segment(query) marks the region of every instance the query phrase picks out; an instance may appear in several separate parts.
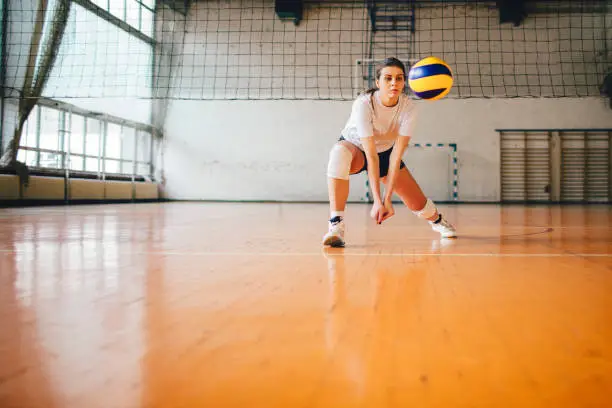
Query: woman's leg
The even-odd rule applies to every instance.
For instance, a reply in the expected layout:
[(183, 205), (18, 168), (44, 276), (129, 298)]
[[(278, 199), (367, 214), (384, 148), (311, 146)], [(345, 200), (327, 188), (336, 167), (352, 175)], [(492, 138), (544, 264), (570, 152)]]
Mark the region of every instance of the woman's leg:
[[(395, 186), (394, 191), (411, 211), (418, 212), (424, 209), (427, 203), (427, 198), (422, 191), (420, 187), (408, 169), (405, 167), (400, 169)], [(431, 221), (436, 221), (439, 215), (437, 209), (435, 209), (433, 214), (425, 219)], [(386, 176), (381, 180), (386, 184)]]
[[(404, 167), (400, 169), (394, 190), (408, 208), (415, 214), (420, 217), (429, 221), (433, 230), (439, 233), (445, 238), (452, 238), (456, 237), (456, 232), (454, 227), (446, 220), (441, 215), (433, 202), (425, 196), (420, 187), (413, 177), (408, 169)], [(386, 185), (386, 176), (382, 180)]]
[(339, 212), (344, 211), (349, 193), (349, 182), (348, 175), (358, 173), (363, 167), (365, 163), (364, 155), (358, 147), (351, 143), (343, 140), (338, 142), (332, 149), (330, 156), (328, 167), (328, 191), (330, 206), (330, 213)]
[(365, 162), (364, 155), (358, 147), (347, 141), (340, 141), (335, 144), (330, 153), (327, 175), (328, 175), (328, 191), (330, 206), (329, 232), (323, 237), (323, 244), (335, 247), (344, 247), (344, 227), (343, 216), (349, 192), (349, 176), (358, 172), (364, 167)]

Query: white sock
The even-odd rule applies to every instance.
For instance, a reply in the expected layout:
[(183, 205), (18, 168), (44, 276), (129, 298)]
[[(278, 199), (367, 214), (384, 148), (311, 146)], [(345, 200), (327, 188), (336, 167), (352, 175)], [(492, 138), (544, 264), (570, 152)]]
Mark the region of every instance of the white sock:
[(344, 211), (331, 211), (330, 218), (331, 219), (332, 219), (337, 216), (344, 218)]

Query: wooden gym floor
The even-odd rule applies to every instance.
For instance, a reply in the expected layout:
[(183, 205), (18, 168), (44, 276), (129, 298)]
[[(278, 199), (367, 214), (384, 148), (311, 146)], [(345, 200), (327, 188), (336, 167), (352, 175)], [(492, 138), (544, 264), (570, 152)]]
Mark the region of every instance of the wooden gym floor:
[(460, 239), (442, 242), (430, 228), (398, 204), (396, 216), (378, 227), (367, 217), (369, 205), (350, 204), (347, 214), (347, 248), (323, 251), (319, 241), (326, 230), (327, 206), (320, 204), (236, 204), (172, 203), (0, 209), (0, 408), (262, 407), (612, 407), (612, 210), (610, 206), (516, 206), (474, 205), (440, 206), (444, 213), (458, 228)]

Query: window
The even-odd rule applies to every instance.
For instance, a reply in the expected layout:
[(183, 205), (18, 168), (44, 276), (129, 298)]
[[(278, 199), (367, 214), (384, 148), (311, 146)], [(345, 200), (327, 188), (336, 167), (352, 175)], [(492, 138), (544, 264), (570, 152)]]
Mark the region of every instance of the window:
[(151, 160), (151, 143), (149, 142), (151, 139), (148, 133), (139, 130), (138, 136), (137, 163), (138, 167), (136, 171), (137, 174), (150, 174), (151, 172), (150, 166)]
[(97, 5), (101, 8), (105, 10), (108, 10), (109, 7), (108, 0), (91, 0), (92, 2), (93, 3)]
[(126, 174), (132, 174), (134, 170), (134, 157), (135, 143), (135, 139), (136, 129), (126, 129), (124, 133), (124, 147), (122, 150), (122, 159), (125, 161), (122, 161), (122, 172)]
[(68, 107), (53, 108), (37, 105), (26, 122), (18, 156), (19, 160), (34, 168), (43, 168), (62, 169), (66, 167), (71, 171), (83, 171), (99, 175), (112, 174), (128, 176), (151, 176), (151, 166), (152, 133), (135, 124), (121, 124), (110, 119), (98, 119), (82, 114), (72, 113)]
[(53, 168), (62, 168), (63, 154), (61, 154), (60, 139), (60, 111), (53, 109), (42, 107), (40, 109), (39, 123), (40, 129), (38, 148), (40, 148), (39, 155), (39, 160), (38, 167)]
[(85, 170), (89, 172), (100, 172), (99, 163), (99, 154), (102, 154), (101, 147), (101, 142), (102, 124), (99, 120), (88, 118), (87, 121), (87, 128), (85, 148)]
[(106, 142), (105, 153), (105, 157), (110, 158), (115, 158), (117, 159), (121, 157), (122, 137), (122, 128), (120, 125), (109, 123), (107, 127)]
[(153, 37), (153, 28), (155, 0), (92, 0), (92, 2), (116, 17), (149, 37)]
[(39, 123), (38, 116), (40, 111), (40, 107), (36, 107), (30, 114), (30, 118), (34, 118), (32, 121), (28, 120), (25, 125), (24, 132), (22, 136), (21, 143), (24, 146), (33, 147), (37, 147), (37, 141), (38, 133), (37, 124)]
[(72, 154), (69, 159), (69, 170), (84, 171), (84, 158), (83, 154), (85, 150), (85, 117), (78, 115), (68, 115), (70, 124), (69, 128), (70, 132), (69, 137), (65, 137), (65, 151), (69, 152)]
[[(56, 62), (50, 72), (42, 93), (44, 97), (65, 102), (90, 111), (105, 113), (140, 123), (148, 123), (151, 113), (153, 88), (152, 83), (154, 52), (152, 41), (148, 41), (141, 35), (136, 35), (136, 29), (126, 28), (126, 24), (117, 27), (116, 21), (108, 21), (82, 6), (73, 3), (57, 55)], [(105, 0), (104, 11), (112, 6), (115, 11), (124, 10), (125, 0), (109, 3)], [(140, 4), (130, 0), (127, 4)]]

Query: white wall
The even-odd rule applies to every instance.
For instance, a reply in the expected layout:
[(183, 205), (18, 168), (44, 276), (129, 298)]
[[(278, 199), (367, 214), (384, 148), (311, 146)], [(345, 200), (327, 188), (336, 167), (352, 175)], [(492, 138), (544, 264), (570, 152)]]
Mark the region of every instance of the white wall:
[[(329, 149), (337, 139), (350, 112), (351, 100), (364, 86), (364, 80), (354, 75), (357, 59), (366, 57), (370, 26), (366, 8), (307, 4), (303, 21), (297, 27), (276, 17), (271, 0), (195, 2), (187, 16), (180, 64), (173, 74), (171, 86), (172, 99), (164, 126), (163, 165), (165, 195), (172, 199), (327, 201), (326, 168)], [(496, 128), (561, 128), (612, 127), (612, 113), (599, 97), (579, 98), (584, 95), (595, 95), (606, 64), (604, 22), (610, 16), (579, 13), (572, 16), (556, 14), (530, 16), (521, 27), (498, 23), (498, 11), (486, 6), (453, 5), (418, 10), (414, 51), (407, 47), (411, 43), (394, 32), (375, 36), (375, 57), (412, 55), (416, 58), (434, 54), (443, 58), (454, 68), (455, 84), (449, 98), (436, 102), (418, 102), (420, 111), (414, 143), (458, 143), (460, 201), (499, 201), (499, 137)], [(452, 163), (447, 149), (408, 149), (405, 160), (427, 194), (437, 200), (452, 200)], [(366, 200), (365, 175), (353, 177), (350, 201)], [(543, 98), (481, 99), (493, 96), (542, 96), (570, 96), (564, 99)]]
[[(172, 101), (168, 116), (164, 151), (165, 195), (172, 199), (224, 200), (327, 201), (326, 176), (327, 152), (338, 137), (350, 111), (351, 102), (329, 101)], [(434, 102), (418, 102), (419, 116), (413, 141), (421, 143), (457, 143), (459, 166), (459, 199), (463, 201), (496, 201), (500, 200), (499, 179), (499, 137), (496, 128), (561, 128), (612, 127), (612, 113), (601, 98), (566, 98), (562, 99), (491, 99), (445, 100)], [(438, 200), (450, 200), (449, 158), (444, 154), (410, 149), (406, 156), (407, 164), (428, 195)], [(351, 201), (365, 201), (365, 175), (352, 177)]]

